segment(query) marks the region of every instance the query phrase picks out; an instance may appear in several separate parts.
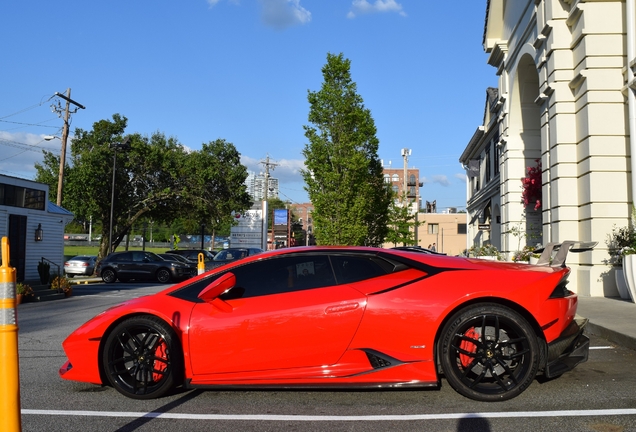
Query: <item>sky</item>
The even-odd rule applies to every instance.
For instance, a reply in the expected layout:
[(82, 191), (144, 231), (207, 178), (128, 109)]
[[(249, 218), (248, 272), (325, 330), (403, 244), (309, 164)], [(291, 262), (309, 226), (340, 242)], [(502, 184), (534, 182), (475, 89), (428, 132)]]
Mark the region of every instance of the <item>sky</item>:
[(433, 1), (423, 0), (120, 0), (98, 1), (74, 0), (12, 0), (0, 5), (3, 64), (0, 70), (0, 174), (29, 179), (35, 178), (34, 164), (43, 160), (42, 148), (60, 155), (61, 140), (43, 138), (62, 135), (63, 119), (50, 108), (66, 102), (53, 95), (71, 90), (71, 98), (85, 107), (71, 115), (71, 138), (76, 128), (91, 130), (94, 123), (120, 113), (128, 119), (127, 133), (150, 135), (158, 130), (189, 148), (199, 150), (202, 144), (221, 138), (235, 145), (250, 173), (263, 172), (265, 157), (278, 164), (270, 174), (279, 180), (280, 198), (300, 204), (309, 200), (300, 171), (304, 166), (302, 151), (307, 143), (303, 127), (309, 124), (308, 92), (320, 91), (327, 54), (341, 54), (351, 62), (351, 77), (375, 123), (380, 144), (378, 153), (385, 167), (403, 167), (402, 148), (410, 149), (409, 168), (419, 168), (422, 201), (436, 201), (438, 212), (450, 207), (466, 208), (466, 179), (459, 158), (483, 118), (487, 87), (497, 87), (496, 70), (489, 65), (482, 45), (486, 0)]

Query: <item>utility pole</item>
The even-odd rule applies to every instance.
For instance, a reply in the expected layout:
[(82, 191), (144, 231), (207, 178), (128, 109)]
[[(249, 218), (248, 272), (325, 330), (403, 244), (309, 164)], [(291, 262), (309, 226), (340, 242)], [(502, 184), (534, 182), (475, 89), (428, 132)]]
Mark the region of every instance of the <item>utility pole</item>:
[[(57, 199), (56, 204), (61, 207), (62, 203), (62, 195), (64, 175), (67, 141), (69, 132), (69, 125), (70, 114), (77, 112), (78, 109), (85, 109), (84, 106), (74, 101), (70, 97), (72, 89), (68, 88), (65, 96), (57, 92), (54, 95), (66, 100), (66, 105), (64, 111), (64, 123), (62, 135), (62, 144), (60, 160), (60, 164), (58, 182)], [(55, 112), (61, 117), (62, 113), (62, 109), (58, 101), (58, 105), (52, 105), (51, 108)], [(71, 113), (70, 108), (71, 102), (77, 107)]]
[(403, 169), (403, 189), (405, 204), (409, 201), (407, 199), (408, 193), (407, 169), (408, 163), (408, 156), (410, 156), (411, 152), (411, 150), (406, 148), (401, 149), (401, 154), (403, 157), (404, 162)]
[(272, 172), (278, 164), (271, 162), (270, 161), (269, 154), (264, 161), (259, 162), (265, 166), (265, 178), (264, 195), (264, 199), (266, 202), (268, 198), (269, 180), (270, 174), (269, 172), (271, 167)]

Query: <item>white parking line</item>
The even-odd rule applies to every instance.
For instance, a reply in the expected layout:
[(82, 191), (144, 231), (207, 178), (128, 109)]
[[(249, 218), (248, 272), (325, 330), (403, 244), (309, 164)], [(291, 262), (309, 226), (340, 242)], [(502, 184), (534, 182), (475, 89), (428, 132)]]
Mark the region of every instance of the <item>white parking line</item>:
[(589, 347), (590, 350), (594, 350), (607, 349), (613, 349), (616, 347), (610, 346), (600, 346), (596, 347)]
[(35, 410), (29, 409), (22, 409), (22, 415), (47, 415), (97, 417), (155, 418), (164, 419), (201, 420), (268, 421), (328, 422), (339, 421), (403, 421), (426, 420), (441, 420), (475, 418), (490, 419), (498, 418), (565, 417), (615, 416), (636, 415), (636, 409), (577, 410), (553, 411), (540, 411), (463, 413), (404, 415), (335, 416), (325, 415), (320, 416), (302, 415), (275, 415), (257, 414), (245, 415), (201, 414), (187, 414), (152, 412), (124, 412), (90, 411)]

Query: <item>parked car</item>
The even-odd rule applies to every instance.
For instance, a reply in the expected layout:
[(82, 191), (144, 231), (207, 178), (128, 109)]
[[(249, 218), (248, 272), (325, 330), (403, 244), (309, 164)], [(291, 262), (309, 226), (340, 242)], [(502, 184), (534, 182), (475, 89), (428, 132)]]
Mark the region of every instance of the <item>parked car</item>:
[(263, 249), (257, 248), (229, 248), (219, 251), (215, 256), (211, 263), (206, 264), (206, 271), (226, 264), (243, 258), (264, 252)]
[(566, 287), (570, 270), (565, 264), (568, 249), (582, 251), (590, 249), (564, 243), (554, 258), (555, 244), (543, 251), (543, 266), (364, 247), (300, 247), (275, 250), (253, 255), (188, 280), (153, 295), (135, 298), (105, 311), (76, 330), (62, 344), (68, 360), (58, 371), (62, 378), (113, 387), (130, 398), (145, 399), (163, 396), (179, 385), (188, 388), (277, 388), (302, 387), (345, 388), (388, 388), (439, 387), (442, 374), (456, 392), (479, 401), (505, 401), (522, 393), (540, 372), (546, 380), (555, 378), (587, 360), (590, 340), (583, 333), (587, 320), (576, 316), (577, 295)]
[(174, 261), (166, 261), (155, 253), (144, 251), (129, 251), (127, 252), (116, 252), (112, 253), (98, 263), (96, 271), (98, 277), (101, 277), (104, 282), (108, 283), (112, 283), (118, 280), (121, 282), (126, 282), (132, 279), (139, 280), (156, 280), (161, 283), (167, 283), (171, 281), (186, 278), (192, 276), (191, 267), (188, 265)]
[(216, 252), (206, 250), (202, 249), (180, 249), (176, 250), (169, 250), (164, 253), (173, 254), (182, 256), (191, 261), (198, 262), (198, 256), (201, 252), (204, 256), (204, 262), (212, 261), (216, 253)]
[(193, 276), (198, 274), (198, 263), (190, 260), (181, 255), (176, 254), (164, 253), (157, 254), (162, 258), (167, 261), (174, 261), (182, 263), (189, 267)]
[(97, 256), (87, 255), (79, 255), (70, 259), (64, 263), (64, 272), (68, 278), (72, 278), (76, 275), (80, 275), (89, 276), (94, 273)]

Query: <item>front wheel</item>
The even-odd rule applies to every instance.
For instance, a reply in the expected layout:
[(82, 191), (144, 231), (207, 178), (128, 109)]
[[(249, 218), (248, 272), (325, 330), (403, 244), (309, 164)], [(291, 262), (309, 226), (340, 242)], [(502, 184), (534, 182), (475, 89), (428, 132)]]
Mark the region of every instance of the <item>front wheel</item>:
[(118, 324), (108, 336), (104, 344), (102, 354), (102, 362), (107, 379), (115, 389), (126, 396), (136, 399), (148, 399), (161, 397), (181, 382), (179, 377), (182, 373), (182, 365), (178, 341), (174, 331), (163, 321), (158, 318), (150, 316), (128, 318)]
[(170, 282), (171, 278), (171, 275), (169, 270), (162, 268), (157, 271), (156, 275), (158, 282), (162, 283), (166, 283)]
[(478, 401), (502, 401), (516, 397), (530, 385), (536, 376), (539, 364), (539, 347), (537, 337), (529, 323), (520, 315), (511, 309), (497, 304), (488, 303), (468, 307), (455, 314), (444, 327), (438, 347), (443, 372), (450, 385), (460, 394)]

